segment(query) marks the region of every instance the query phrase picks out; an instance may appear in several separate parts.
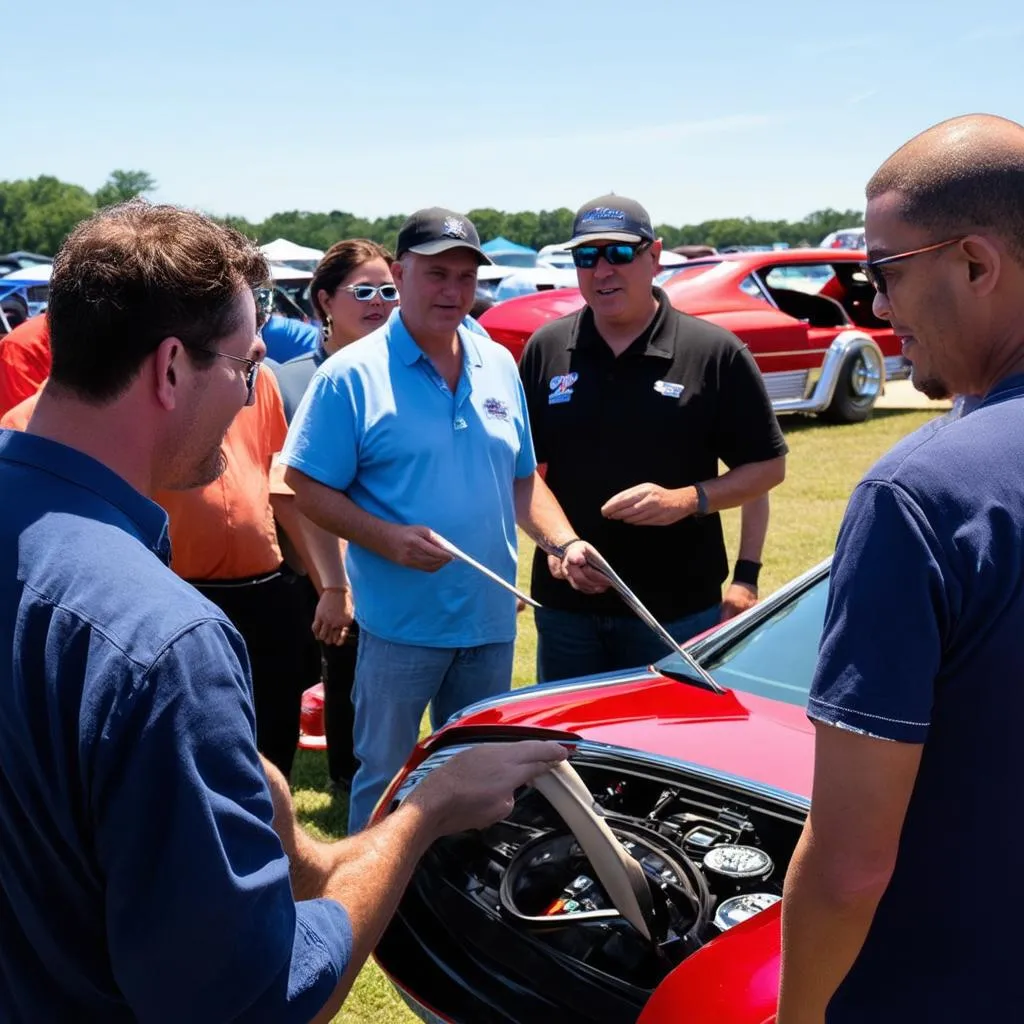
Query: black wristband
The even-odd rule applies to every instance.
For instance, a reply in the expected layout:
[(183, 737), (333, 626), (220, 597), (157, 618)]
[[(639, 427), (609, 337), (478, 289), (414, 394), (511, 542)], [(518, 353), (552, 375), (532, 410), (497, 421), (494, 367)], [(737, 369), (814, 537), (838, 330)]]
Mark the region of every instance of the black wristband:
[(744, 559), (738, 559), (735, 564), (733, 576), (733, 582), (750, 586), (756, 588), (758, 584), (759, 573), (761, 569), (761, 563), (752, 560)]
[(574, 543), (581, 542), (583, 538), (576, 537), (572, 537), (561, 545), (554, 548), (552, 552), (554, 554), (561, 558), (564, 557), (566, 551), (569, 546)]
[(702, 484), (698, 482), (693, 485), (696, 491), (698, 502), (696, 511), (693, 514), (695, 518), (700, 518), (708, 515), (709, 509), (708, 497)]

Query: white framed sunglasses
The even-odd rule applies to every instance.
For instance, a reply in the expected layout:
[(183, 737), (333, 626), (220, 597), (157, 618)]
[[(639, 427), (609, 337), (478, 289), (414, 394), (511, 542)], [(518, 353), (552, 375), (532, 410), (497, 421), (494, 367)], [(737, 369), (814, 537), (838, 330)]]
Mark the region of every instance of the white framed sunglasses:
[(345, 287), (342, 289), (352, 294), (355, 299), (362, 302), (368, 302), (378, 295), (383, 302), (394, 302), (399, 300), (399, 293), (397, 287), (393, 284), (384, 284), (377, 286), (366, 284), (358, 284)]

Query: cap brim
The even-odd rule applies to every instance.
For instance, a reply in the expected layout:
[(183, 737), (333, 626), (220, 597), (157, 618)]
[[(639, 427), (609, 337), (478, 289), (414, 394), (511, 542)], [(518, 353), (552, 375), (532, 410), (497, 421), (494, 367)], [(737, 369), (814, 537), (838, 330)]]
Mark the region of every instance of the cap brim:
[(602, 231), (589, 234), (576, 235), (563, 248), (572, 249), (581, 245), (602, 241), (625, 242), (638, 244), (648, 240), (636, 233), (612, 231)]
[(456, 239), (444, 239), (415, 246), (404, 251), (420, 255), (432, 256), (457, 248), (466, 249), (476, 254), (479, 265), (492, 265), (493, 261), (479, 248), (467, 242)]

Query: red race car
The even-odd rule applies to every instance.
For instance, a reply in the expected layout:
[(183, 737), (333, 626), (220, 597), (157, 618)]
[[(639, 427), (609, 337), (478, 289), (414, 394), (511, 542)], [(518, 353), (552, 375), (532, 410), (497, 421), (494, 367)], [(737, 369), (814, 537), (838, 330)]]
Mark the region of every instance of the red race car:
[[(536, 737), (557, 738), (571, 747), (570, 763), (582, 781), (574, 816), (540, 784), (522, 788), (508, 817), (489, 829), (447, 837), (434, 844), (422, 860), (374, 955), (422, 1021), (473, 1024), (554, 1021), (564, 1024), (764, 1024), (775, 1012), (779, 967), (781, 886), (807, 812), (812, 777), (813, 730), (804, 712), (825, 611), (829, 563), (823, 563), (745, 614), (698, 638), (652, 667), (524, 689), (467, 708), (419, 746), (379, 803), (374, 821), (391, 811), (423, 777), (460, 749), (472, 744)], [(607, 872), (622, 850), (633, 862), (635, 904), (629, 913)], [(606, 848), (596, 849), (587, 825), (595, 816), (610, 829)]]
[[(911, 367), (901, 354), (901, 343), (887, 323), (872, 315), (874, 291), (860, 267), (866, 257), (862, 251), (796, 249), (736, 253), (696, 259), (660, 274), (658, 280), (675, 308), (722, 325), (747, 344), (761, 371), (776, 412), (816, 413), (833, 422), (856, 422), (867, 418), (886, 381), (908, 378)], [(488, 309), (479, 320), (494, 340), (506, 346), (518, 360), (529, 337), (543, 324), (578, 310), (584, 303), (578, 289), (562, 289), (514, 298)]]

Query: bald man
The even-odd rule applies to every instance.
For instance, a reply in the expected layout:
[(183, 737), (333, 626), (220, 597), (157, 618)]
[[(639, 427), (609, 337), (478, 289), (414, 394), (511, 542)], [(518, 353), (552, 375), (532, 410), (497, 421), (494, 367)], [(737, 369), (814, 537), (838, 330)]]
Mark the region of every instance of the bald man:
[(902, 441), (869, 472), (852, 494), (839, 536), (821, 650), (808, 710), (816, 728), (816, 763), (810, 815), (788, 871), (783, 907), (783, 961), (778, 1024), (1012, 1020), (1019, 1012), (1020, 939), (1014, 894), (1024, 874), (1024, 543), (1024, 127), (995, 117), (971, 116), (944, 122), (911, 140), (880, 167), (867, 187), (866, 239), (877, 315), (890, 320), (913, 366), (915, 384), (926, 393), (984, 396), (968, 417), (935, 421)]

